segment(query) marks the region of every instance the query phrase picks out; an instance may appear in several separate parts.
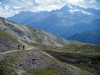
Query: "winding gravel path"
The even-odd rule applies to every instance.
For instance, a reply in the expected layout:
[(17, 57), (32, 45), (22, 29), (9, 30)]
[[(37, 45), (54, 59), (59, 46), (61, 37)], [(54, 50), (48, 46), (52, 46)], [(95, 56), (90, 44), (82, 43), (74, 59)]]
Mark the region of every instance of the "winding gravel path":
[[(0, 53), (0, 55), (4, 55), (10, 53), (21, 51), (23, 50), (10, 50), (12, 51), (8, 51)], [(26, 49), (24, 50), (33, 50), (34, 48), (35, 47), (30, 47)]]

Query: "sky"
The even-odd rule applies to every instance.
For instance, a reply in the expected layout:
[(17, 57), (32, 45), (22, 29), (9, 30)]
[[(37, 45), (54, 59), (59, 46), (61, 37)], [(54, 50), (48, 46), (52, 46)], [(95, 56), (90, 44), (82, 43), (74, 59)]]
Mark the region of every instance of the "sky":
[(88, 8), (100, 9), (100, 0), (0, 0), (0, 17), (6, 17), (4, 18), (10, 17), (16, 14), (17, 14), (22, 11), (29, 11), (33, 12), (44, 11), (50, 11), (54, 10), (59, 9), (65, 5), (72, 4), (72, 5), (76, 5), (81, 7)]

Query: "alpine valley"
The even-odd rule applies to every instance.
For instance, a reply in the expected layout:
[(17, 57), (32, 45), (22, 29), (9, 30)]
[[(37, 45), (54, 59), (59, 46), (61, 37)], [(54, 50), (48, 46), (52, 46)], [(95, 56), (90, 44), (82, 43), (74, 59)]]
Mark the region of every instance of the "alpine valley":
[[(86, 8), (81, 7), (73, 5), (69, 4), (71, 5), (66, 5), (60, 9), (56, 10), (49, 11), (32, 12), (28, 11), (23, 11), (11, 17), (6, 18), (0, 17), (0, 75), (100, 75), (100, 9)], [(3, 9), (5, 9), (10, 8), (9, 3), (11, 2), (7, 1), (8, 6)], [(13, 0), (9, 0), (12, 2), (13, 4)], [(16, 0), (15, 3), (16, 4), (18, 0)], [(27, 4), (30, 4), (26, 0)], [(16, 9), (21, 7), (19, 6), (20, 7), (16, 7)], [(79, 0), (75, 0), (76, 2)], [(2, 5), (1, 1), (0, 5)], [(6, 2), (6, 0), (3, 1)], [(18, 3), (21, 4), (21, 3), (22, 2)], [(25, 7), (27, 7), (26, 4)]]

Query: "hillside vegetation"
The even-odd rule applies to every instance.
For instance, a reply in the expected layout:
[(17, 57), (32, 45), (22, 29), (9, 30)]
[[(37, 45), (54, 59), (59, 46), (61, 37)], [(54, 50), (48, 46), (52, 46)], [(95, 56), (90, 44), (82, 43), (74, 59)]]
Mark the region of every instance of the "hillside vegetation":
[(63, 62), (68, 63), (72, 65), (74, 65), (81, 68), (94, 74), (95, 75), (99, 75), (100, 73), (100, 46), (91, 45), (79, 43), (72, 43), (74, 44), (70, 44), (66, 46), (61, 48), (59, 47), (52, 47), (52, 48), (48, 50), (46, 49), (47, 50), (43, 50), (53, 56), (59, 60)]
[(0, 30), (0, 51), (1, 49), (0, 53), (1, 51), (10, 50), (17, 49), (17, 44), (19, 44), (15, 37), (11, 35), (3, 30)]

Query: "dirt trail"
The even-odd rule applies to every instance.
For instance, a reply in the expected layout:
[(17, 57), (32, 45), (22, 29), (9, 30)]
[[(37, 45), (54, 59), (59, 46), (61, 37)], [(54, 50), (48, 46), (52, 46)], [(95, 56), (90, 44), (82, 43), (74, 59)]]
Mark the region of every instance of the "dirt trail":
[[(12, 51), (8, 51), (0, 53), (0, 55), (2, 55), (15, 52), (21, 51), (23, 50), (10, 50)], [(26, 49), (24, 50), (33, 50), (34, 48), (35, 47), (30, 47)]]

